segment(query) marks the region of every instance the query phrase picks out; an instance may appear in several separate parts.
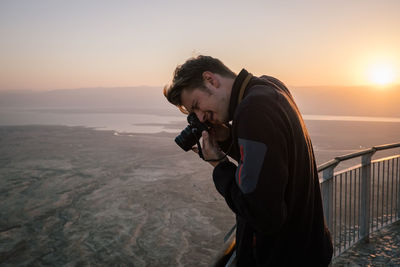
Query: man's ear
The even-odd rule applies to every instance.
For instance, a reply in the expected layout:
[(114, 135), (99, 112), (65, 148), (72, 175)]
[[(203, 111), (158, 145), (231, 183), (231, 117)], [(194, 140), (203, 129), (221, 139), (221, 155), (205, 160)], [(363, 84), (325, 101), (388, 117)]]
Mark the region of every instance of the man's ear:
[(220, 82), (218, 76), (213, 73), (209, 71), (204, 71), (202, 75), (203, 77), (203, 81), (208, 83), (214, 87), (217, 88), (220, 86)]

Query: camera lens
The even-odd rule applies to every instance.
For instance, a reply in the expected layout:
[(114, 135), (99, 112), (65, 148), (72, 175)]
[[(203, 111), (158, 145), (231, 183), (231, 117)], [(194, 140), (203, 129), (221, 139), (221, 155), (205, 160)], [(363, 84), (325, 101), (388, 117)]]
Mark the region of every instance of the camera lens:
[(187, 151), (189, 150), (196, 144), (197, 140), (195, 136), (192, 132), (192, 129), (189, 124), (183, 131), (182, 129), (181, 133), (175, 138), (175, 142), (185, 151)]
[(200, 122), (195, 114), (196, 113), (190, 113), (187, 118), (189, 125), (175, 138), (175, 142), (185, 151), (187, 151), (191, 149), (197, 142), (200, 138), (203, 131), (207, 131), (209, 127), (205, 124)]

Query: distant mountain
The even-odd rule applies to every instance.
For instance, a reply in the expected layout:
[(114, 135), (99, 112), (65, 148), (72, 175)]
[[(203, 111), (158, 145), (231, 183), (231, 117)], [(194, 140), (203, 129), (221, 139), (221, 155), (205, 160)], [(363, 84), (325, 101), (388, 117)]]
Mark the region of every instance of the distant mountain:
[(294, 87), (290, 89), (300, 109), (301, 113), (306, 114), (336, 115), (359, 116), (400, 117), (400, 85), (383, 88), (378, 88), (365, 86), (351, 87), (331, 87), (327, 86), (311, 87)]
[[(88, 88), (64, 90), (59, 90), (39, 92), (27, 91), (0, 91), (0, 108), (49, 108), (88, 109), (99, 108), (127, 110), (145, 109), (150, 110), (164, 110), (175, 113), (176, 109), (168, 103), (162, 93), (162, 87), (151, 87), (143, 86), (138, 87), (96, 88)], [(382, 89), (363, 86), (364, 87), (293, 87), (289, 87), (300, 109), (303, 114), (335, 115), (400, 117), (400, 85)]]
[(161, 87), (153, 87), (144, 86), (140, 87), (127, 87), (105, 88), (91, 88), (71, 89), (47, 91), (38, 92), (30, 91), (0, 91), (0, 107), (7, 107), (42, 108), (128, 108), (166, 107), (168, 104), (163, 95)]

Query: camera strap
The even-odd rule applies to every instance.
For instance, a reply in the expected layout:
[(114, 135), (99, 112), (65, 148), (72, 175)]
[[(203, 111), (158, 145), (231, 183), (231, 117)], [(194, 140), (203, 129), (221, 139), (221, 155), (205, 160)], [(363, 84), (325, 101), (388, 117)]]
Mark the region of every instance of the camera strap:
[[(240, 89), (238, 97), (238, 106), (243, 98), (245, 90), (250, 80), (253, 76), (251, 73), (249, 73), (243, 82)], [(202, 150), (198, 139), (197, 142), (197, 143), (199, 151), (199, 157), (208, 162), (215, 162), (220, 161), (227, 157), (227, 153), (222, 157), (218, 159), (204, 159), (202, 152)], [(229, 152), (233, 144), (233, 139), (232, 142), (228, 150)]]
[(251, 73), (249, 73), (243, 82), (240, 89), (239, 93), (238, 100), (237, 104), (239, 105), (243, 98), (244, 93), (247, 86), (250, 80), (253, 76)]
[(197, 138), (196, 136), (196, 138), (197, 142), (196, 140), (198, 151), (198, 155), (199, 155), (201, 159), (205, 160), (202, 152), (202, 148), (200, 144), (200, 138)]
[[(239, 105), (244, 95), (245, 90), (250, 80), (253, 76), (253, 75), (249, 73), (243, 82), (240, 89), (238, 99), (238, 105)], [(226, 152), (225, 155), (222, 157), (218, 159), (205, 159), (202, 152), (202, 148), (199, 141), (200, 137), (199, 135), (199, 137), (195, 139), (198, 141), (196, 141), (198, 149), (198, 153), (200, 157), (201, 158), (206, 161), (209, 162), (215, 162), (220, 161), (227, 157), (227, 156)], [(228, 150), (229, 152), (233, 144), (233, 140)], [(196, 133), (192, 133), (195, 134), (196, 137)]]

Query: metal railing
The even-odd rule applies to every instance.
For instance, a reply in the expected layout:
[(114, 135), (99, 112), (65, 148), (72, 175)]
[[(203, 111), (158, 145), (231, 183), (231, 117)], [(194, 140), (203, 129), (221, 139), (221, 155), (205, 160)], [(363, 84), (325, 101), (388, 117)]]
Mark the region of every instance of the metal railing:
[[(333, 258), (338, 256), (356, 243), (362, 240), (369, 241), (369, 234), (400, 219), (400, 152), (396, 155), (379, 159), (372, 160), (372, 156), (378, 151), (386, 150), (396, 148), (400, 148), (400, 143), (396, 143), (387, 145), (375, 146), (368, 149), (337, 157), (332, 160), (318, 166), (318, 173), (322, 176), (320, 180), (324, 211), (324, 215), (332, 236), (332, 240), (334, 249), (333, 254)], [(234, 248), (235, 241), (233, 228), (225, 238), (225, 246), (218, 258), (214, 266), (229, 266), (229, 262), (235, 257)], [(361, 158), (361, 164), (349, 168), (338, 172), (334, 170), (341, 162), (357, 158)], [(228, 264), (224, 264), (229, 260)]]
[[(322, 181), (321, 185), (325, 219), (331, 232), (334, 249), (334, 257), (338, 256), (356, 243), (361, 240), (369, 241), (369, 234), (400, 219), (400, 155), (396, 155), (375, 160), (371, 159), (375, 152), (400, 147), (400, 143), (376, 146), (369, 149), (338, 157), (318, 167), (318, 173), (322, 172)], [(333, 172), (340, 162), (356, 158), (361, 158), (361, 164), (352, 167), (343, 171)]]

